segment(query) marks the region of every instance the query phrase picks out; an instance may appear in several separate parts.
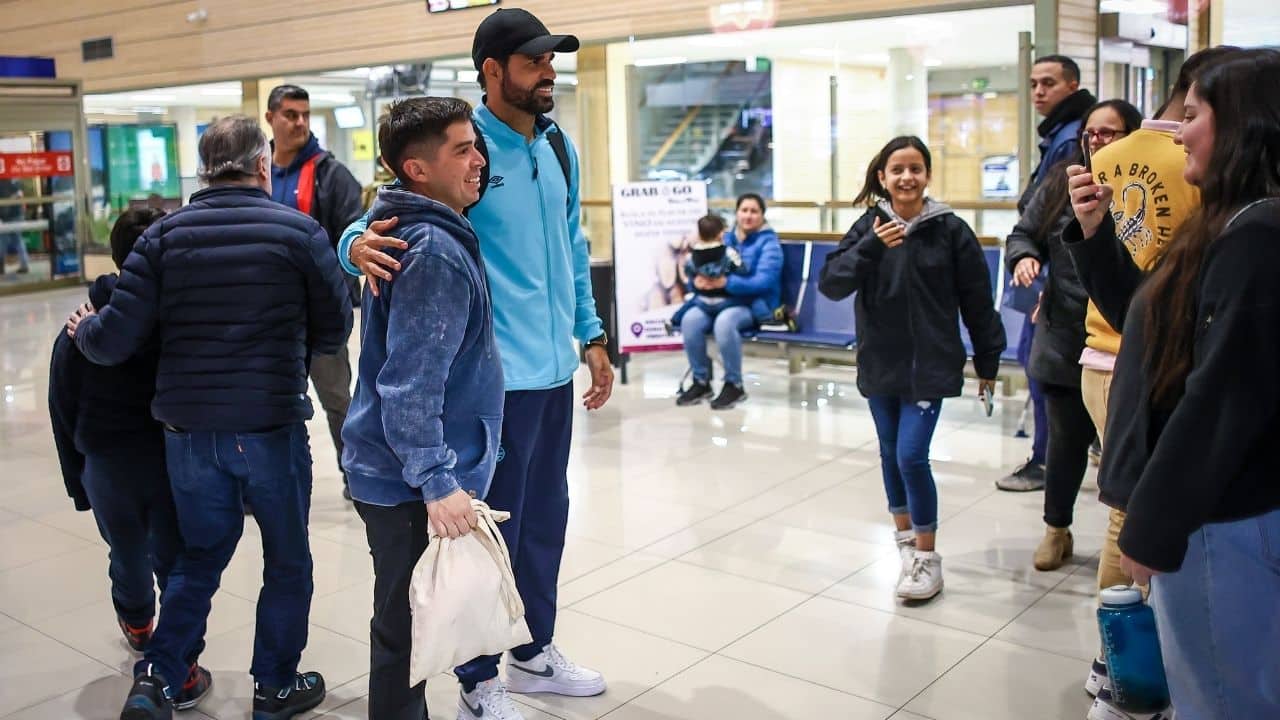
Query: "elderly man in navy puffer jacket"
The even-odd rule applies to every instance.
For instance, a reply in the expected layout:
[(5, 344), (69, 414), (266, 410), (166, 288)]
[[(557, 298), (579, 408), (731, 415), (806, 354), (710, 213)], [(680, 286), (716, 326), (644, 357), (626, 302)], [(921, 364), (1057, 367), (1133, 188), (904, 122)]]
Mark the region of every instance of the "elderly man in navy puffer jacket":
[(312, 563), (307, 534), (311, 487), (311, 457), (304, 422), (314, 414), (307, 392), (307, 369), (313, 353), (333, 353), (346, 342), (352, 326), (351, 302), (326, 233), (314, 219), (270, 201), (270, 147), (255, 121), (237, 115), (213, 123), (200, 140), (199, 151), (209, 187), (193, 194), (190, 204), (150, 226), (127, 259), (110, 304), (98, 315), (83, 307), (67, 323), (79, 349), (90, 361), (107, 366), (125, 361), (156, 334), (160, 350), (153, 415), (164, 423), (167, 463), (184, 545), (162, 598), (159, 621), (121, 715), (122, 720), (169, 720), (176, 691), (169, 683), (187, 676), (183, 659), (202, 634), (212, 599), (243, 530), (243, 502), (253, 504), (263, 540), (264, 571), (251, 673), (255, 679), (254, 716), (284, 720), (319, 705), (326, 691), (320, 673), (296, 671), (306, 639), (312, 588)]

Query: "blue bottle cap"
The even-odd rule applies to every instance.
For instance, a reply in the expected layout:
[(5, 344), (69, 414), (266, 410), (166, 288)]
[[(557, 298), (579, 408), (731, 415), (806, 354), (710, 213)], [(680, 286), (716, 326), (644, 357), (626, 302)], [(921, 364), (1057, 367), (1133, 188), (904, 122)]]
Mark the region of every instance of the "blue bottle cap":
[(1131, 586), (1116, 585), (1100, 592), (1100, 600), (1104, 605), (1119, 606), (1124, 606), (1138, 604), (1142, 603), (1142, 593), (1138, 588)]

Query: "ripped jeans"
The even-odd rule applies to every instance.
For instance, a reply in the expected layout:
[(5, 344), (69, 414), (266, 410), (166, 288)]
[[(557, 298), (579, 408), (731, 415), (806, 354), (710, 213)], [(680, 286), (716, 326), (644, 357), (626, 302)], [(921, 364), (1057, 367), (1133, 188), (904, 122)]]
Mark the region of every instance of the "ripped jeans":
[(898, 397), (867, 397), (879, 440), (882, 472), (890, 513), (897, 515), (909, 513), (913, 529), (918, 533), (936, 532), (938, 507), (937, 491), (929, 461), (930, 444), (938, 421), (942, 405), (942, 399), (913, 401)]

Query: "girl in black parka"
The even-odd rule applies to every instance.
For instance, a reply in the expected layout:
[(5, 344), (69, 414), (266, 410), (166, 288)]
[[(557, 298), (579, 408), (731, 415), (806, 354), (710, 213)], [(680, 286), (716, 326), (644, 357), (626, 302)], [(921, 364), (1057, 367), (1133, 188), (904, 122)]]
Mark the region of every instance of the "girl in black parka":
[(853, 204), (868, 203), (867, 212), (855, 223), (822, 268), (819, 290), (836, 301), (854, 293), (858, 352), (858, 389), (868, 399), (879, 439), (885, 487), (903, 561), (897, 594), (904, 599), (928, 600), (942, 589), (941, 559), (935, 551), (937, 493), (927, 456), (943, 398), (962, 395), (966, 358), (959, 325), (961, 316), (970, 333), (981, 393), (992, 393), (1000, 356), (1006, 345), (1004, 328), (994, 307), (992, 286), (982, 250), (971, 228), (945, 204), (925, 197), (931, 171), (931, 155), (920, 138), (903, 136), (890, 141), (869, 165), (865, 185)]

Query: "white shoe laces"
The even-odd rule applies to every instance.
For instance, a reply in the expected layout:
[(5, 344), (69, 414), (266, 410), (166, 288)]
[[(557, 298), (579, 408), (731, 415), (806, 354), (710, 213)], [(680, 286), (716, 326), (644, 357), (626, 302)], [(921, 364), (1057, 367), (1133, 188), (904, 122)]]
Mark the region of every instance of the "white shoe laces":
[(482, 691), (482, 702), (485, 712), (500, 718), (518, 718), (520, 714), (512, 715), (511, 712), (519, 712), (510, 697), (505, 683), (495, 679), (487, 684), (477, 685), (477, 689)]
[(914, 558), (912, 567), (909, 577), (913, 583), (918, 583), (922, 581), (922, 576), (926, 578), (932, 575), (932, 569), (927, 559), (918, 556)]
[(543, 650), (548, 664), (567, 674), (574, 675), (579, 674), (581, 668), (564, 656), (554, 644), (550, 644)]

